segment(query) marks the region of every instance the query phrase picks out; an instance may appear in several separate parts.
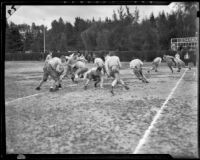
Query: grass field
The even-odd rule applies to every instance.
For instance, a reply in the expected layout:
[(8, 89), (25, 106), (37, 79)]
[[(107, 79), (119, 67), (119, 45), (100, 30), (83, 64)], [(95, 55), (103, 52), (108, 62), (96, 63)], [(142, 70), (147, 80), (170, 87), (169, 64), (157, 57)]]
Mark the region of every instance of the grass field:
[[(122, 79), (129, 85), (130, 90), (126, 91), (120, 86), (116, 87), (114, 96), (109, 92), (111, 79), (106, 79), (104, 89), (99, 88), (95, 89), (92, 82), (86, 91), (83, 88), (84, 81), (80, 81), (77, 85), (73, 84), (70, 79), (63, 80), (63, 88), (57, 92), (53, 93), (48, 91), (52, 82), (47, 82), (43, 87), (41, 91), (36, 91), (35, 88), (41, 79), (43, 62), (5, 62), (5, 98), (6, 104), (5, 108), (6, 112), (6, 137), (7, 153), (40, 154), (66, 154), (71, 153), (75, 154), (100, 153), (115, 153), (130, 154), (135, 153), (150, 154), (154, 153), (163, 154), (169, 154), (175, 157), (198, 157), (197, 138), (197, 115), (198, 111), (197, 104), (197, 69), (188, 70), (184, 67), (179, 74), (176, 70), (173, 75), (167, 67), (165, 63), (161, 64), (158, 73), (152, 72), (151, 76), (149, 79), (150, 83), (144, 84), (135, 77), (128, 68), (128, 63), (123, 63), (123, 67), (121, 71)], [(150, 66), (150, 63), (145, 63), (145, 67)], [(152, 123), (156, 119), (156, 123)], [(89, 67), (93, 66), (90, 63)], [(158, 119), (155, 118), (158, 114)]]

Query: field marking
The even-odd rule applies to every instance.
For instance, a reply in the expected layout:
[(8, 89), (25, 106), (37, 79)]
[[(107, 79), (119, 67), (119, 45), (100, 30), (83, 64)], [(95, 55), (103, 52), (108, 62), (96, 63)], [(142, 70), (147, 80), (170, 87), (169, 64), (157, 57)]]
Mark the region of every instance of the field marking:
[(185, 74), (188, 69), (186, 69), (179, 80), (177, 82), (175, 86), (172, 90), (163, 104), (160, 109), (154, 117), (153, 120), (148, 128), (145, 132), (143, 136), (139, 141), (139, 142), (134, 151), (133, 154), (138, 154), (139, 151), (146, 141), (157, 120), (160, 116), (164, 108), (167, 107), (166, 105), (173, 94), (181, 81), (183, 78)]
[[(23, 97), (18, 98), (10, 101), (5, 102), (5, 105), (9, 105), (7, 104), (18, 101), (24, 99), (37, 96), (40, 95), (41, 95), (48, 92), (49, 91), (45, 91), (45, 92), (35, 94)], [(77, 84), (74, 84), (70, 85), (66, 86), (66, 87), (70, 87), (77, 86)]]
[(5, 102), (5, 105), (8, 105), (10, 103), (24, 99), (32, 97), (39, 95), (41, 95), (47, 92), (43, 92), (41, 93), (35, 94), (23, 97), (19, 98), (9, 101)]

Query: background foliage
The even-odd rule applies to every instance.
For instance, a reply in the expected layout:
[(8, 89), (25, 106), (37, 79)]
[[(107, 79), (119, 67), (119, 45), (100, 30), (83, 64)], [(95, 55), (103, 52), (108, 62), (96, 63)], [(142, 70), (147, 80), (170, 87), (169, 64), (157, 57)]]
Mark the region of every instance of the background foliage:
[(109, 51), (116, 51), (116, 54), (119, 55), (122, 61), (130, 61), (134, 55), (144, 60), (149, 61), (156, 56), (161, 56), (164, 54), (175, 54), (170, 49), (170, 39), (177, 37), (191, 37), (195, 36), (197, 30), (196, 21), (197, 3), (191, 2), (176, 3), (176, 10), (169, 14), (165, 14), (164, 12), (160, 12), (156, 18), (153, 13), (147, 18), (140, 21), (139, 10), (135, 8), (134, 12), (130, 13), (129, 7), (125, 6), (120, 6), (118, 10), (113, 12), (112, 18), (107, 17), (103, 20), (99, 19), (98, 21), (93, 20), (85, 20), (77, 16), (73, 25), (69, 22), (64, 22), (62, 18), (52, 21), (51, 25), (51, 29), (47, 30), (43, 25), (38, 26), (34, 23), (30, 26), (26, 24), (17, 25), (11, 22), (9, 25), (6, 21), (6, 35), (5, 48), (6, 52), (5, 57), (6, 60), (40, 60), (47, 55), (43, 53), (43, 33), (45, 29), (46, 45), (46, 51), (52, 50), (54, 52), (54, 56), (59, 56), (60, 54), (69, 55), (69, 51), (76, 51), (78, 50), (82, 52), (87, 56), (95, 53), (101, 56)]

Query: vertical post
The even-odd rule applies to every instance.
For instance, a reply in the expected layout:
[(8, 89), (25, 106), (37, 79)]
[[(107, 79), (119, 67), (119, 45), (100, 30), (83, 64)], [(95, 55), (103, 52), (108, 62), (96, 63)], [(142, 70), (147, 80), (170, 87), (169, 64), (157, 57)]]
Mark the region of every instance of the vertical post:
[(173, 49), (172, 46), (172, 37), (171, 40), (171, 49)]
[(44, 48), (43, 59), (44, 61), (45, 49), (45, 25), (44, 28), (44, 32), (43, 30), (44, 34)]

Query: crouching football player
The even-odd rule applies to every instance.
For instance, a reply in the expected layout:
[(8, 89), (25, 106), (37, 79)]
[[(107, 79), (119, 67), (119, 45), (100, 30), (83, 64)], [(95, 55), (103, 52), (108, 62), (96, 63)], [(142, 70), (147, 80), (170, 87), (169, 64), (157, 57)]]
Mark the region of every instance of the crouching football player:
[(105, 66), (107, 74), (107, 75), (113, 77), (111, 78), (115, 78), (114, 79), (111, 85), (112, 86), (111, 88), (111, 92), (113, 96), (114, 94), (114, 87), (118, 84), (116, 83), (120, 83), (127, 91), (129, 88), (120, 77), (120, 73), (119, 72), (121, 67), (121, 63), (118, 56), (114, 56), (116, 55), (114, 53), (110, 53), (110, 56), (106, 56)]
[(142, 70), (143, 62), (139, 59), (133, 59), (130, 63), (130, 67), (133, 71), (133, 72), (139, 80), (142, 80), (142, 82), (147, 83), (149, 83), (146, 78), (143, 74)]
[(74, 74), (72, 76), (72, 80), (77, 83), (79, 78), (84, 78), (84, 72), (85, 74), (88, 70), (88, 68), (86, 66), (85, 62), (81, 61), (77, 61), (74, 65), (73, 68)]
[(172, 66), (175, 66), (176, 65), (176, 61), (175, 61), (173, 56), (165, 55), (164, 54), (163, 59), (167, 64), (173, 74), (173, 70)]
[(84, 88), (85, 89), (87, 89), (87, 87), (89, 83), (91, 80), (95, 81), (94, 87), (96, 88), (98, 83), (100, 82), (100, 88), (103, 88), (103, 77), (102, 68), (98, 67), (99, 68), (93, 67), (95, 68), (92, 68), (85, 73), (84, 78), (85, 80), (86, 78), (86, 82)]
[(36, 90), (40, 90), (41, 87), (44, 82), (46, 82), (49, 76), (54, 80), (53, 86), (50, 89), (50, 91), (57, 91), (61, 86), (61, 81), (63, 76), (60, 76), (64, 74), (62, 73), (65, 72), (65, 65), (66, 61), (65, 56), (61, 56), (60, 58), (56, 57), (55, 57), (51, 59), (46, 63), (45, 64), (44, 68), (43, 69), (43, 78), (39, 85), (38, 86), (37, 88), (36, 86)]
[(176, 58), (172, 56), (166, 55), (164, 55), (163, 58), (164, 62), (165, 60), (166, 62), (172, 73), (173, 73), (173, 68), (171, 67), (175, 66), (179, 67), (178, 68), (177, 72), (180, 72), (182, 66), (186, 65), (185, 64), (181, 59)]
[(180, 59), (180, 55), (178, 58), (178, 56), (174, 58), (174, 59), (176, 63), (176, 65), (178, 68), (177, 72), (180, 72), (182, 67), (185, 67), (185, 63)]
[[(157, 57), (153, 60), (152, 65), (152, 66), (151, 70), (155, 70), (155, 72), (159, 72), (158, 71), (157, 69), (160, 64), (162, 60), (162, 58), (161, 57)], [(149, 71), (148, 70), (148, 72), (149, 72)]]

